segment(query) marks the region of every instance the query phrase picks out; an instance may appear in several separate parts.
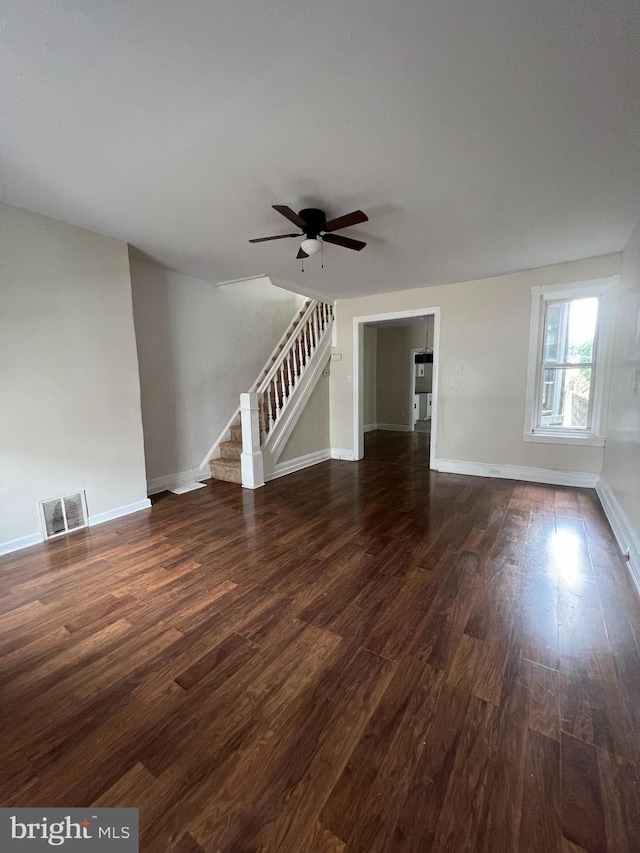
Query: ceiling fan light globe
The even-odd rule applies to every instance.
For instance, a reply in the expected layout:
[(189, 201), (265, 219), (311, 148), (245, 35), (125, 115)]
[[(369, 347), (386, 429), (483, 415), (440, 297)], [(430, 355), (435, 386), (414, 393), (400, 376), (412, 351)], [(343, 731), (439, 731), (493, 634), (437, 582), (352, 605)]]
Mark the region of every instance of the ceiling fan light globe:
[(321, 248), (321, 244), (319, 240), (315, 239), (305, 239), (301, 244), (301, 248), (306, 254), (310, 256), (314, 255), (319, 252)]

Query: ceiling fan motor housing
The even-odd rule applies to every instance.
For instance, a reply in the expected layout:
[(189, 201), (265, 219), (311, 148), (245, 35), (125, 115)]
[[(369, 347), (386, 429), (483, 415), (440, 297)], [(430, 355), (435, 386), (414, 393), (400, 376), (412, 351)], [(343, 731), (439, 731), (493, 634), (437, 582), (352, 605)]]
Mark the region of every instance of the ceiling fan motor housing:
[(326, 215), (324, 211), (314, 208), (299, 210), (299, 215), (305, 222), (307, 226), (305, 232), (308, 238), (313, 239), (317, 237), (322, 229), (322, 227), (326, 222)]

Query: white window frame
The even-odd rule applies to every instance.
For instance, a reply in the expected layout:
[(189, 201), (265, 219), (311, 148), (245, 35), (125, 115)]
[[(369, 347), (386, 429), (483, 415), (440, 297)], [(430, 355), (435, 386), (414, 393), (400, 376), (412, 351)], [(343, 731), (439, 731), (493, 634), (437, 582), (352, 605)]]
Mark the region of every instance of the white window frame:
[[(527, 386), (523, 440), (527, 442), (582, 445), (601, 447), (605, 446), (607, 403), (609, 394), (614, 315), (614, 298), (618, 280), (617, 276), (611, 278), (560, 285), (540, 286), (532, 288), (532, 302)], [(539, 427), (537, 423), (541, 391), (543, 347), (545, 336), (544, 326), (547, 303), (558, 300), (589, 298), (597, 296), (600, 300), (595, 342), (594, 367), (592, 374), (590, 427), (586, 429), (561, 427), (550, 425)]]

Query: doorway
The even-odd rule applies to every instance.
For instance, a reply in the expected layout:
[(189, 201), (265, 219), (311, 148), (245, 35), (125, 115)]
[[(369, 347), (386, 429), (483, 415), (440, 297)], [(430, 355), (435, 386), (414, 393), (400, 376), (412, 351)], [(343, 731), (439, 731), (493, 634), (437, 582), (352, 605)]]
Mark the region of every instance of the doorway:
[[(440, 309), (436, 307), (395, 312), (353, 318), (354, 339), (353, 413), (354, 433), (354, 459), (362, 459), (365, 454), (365, 432), (376, 431), (376, 436), (368, 436), (367, 443), (368, 449), (377, 444), (379, 451), (391, 442), (392, 435), (385, 436), (384, 432), (395, 433), (398, 448), (402, 432), (416, 434), (413, 440), (428, 445), (428, 465), (435, 469), (437, 456), (437, 418), (439, 359)], [(425, 351), (428, 343), (419, 349), (416, 343), (405, 350), (396, 381), (401, 389), (402, 399), (406, 401), (406, 411), (402, 418), (387, 414), (383, 407), (378, 407), (378, 416), (373, 424), (369, 404), (365, 419), (365, 328), (372, 327), (381, 330), (415, 327), (428, 320), (432, 326), (432, 342), (430, 347), (432, 351), (430, 400), (431, 404), (430, 428), (413, 430), (414, 392), (413, 375), (410, 384), (407, 379), (407, 366), (415, 354), (412, 350)], [(388, 366), (387, 358), (383, 358), (381, 364)], [(371, 385), (371, 379), (368, 375), (366, 384)], [(405, 443), (410, 448), (407, 435)], [(427, 408), (425, 399), (423, 411)]]
[(410, 422), (410, 430), (430, 435), (432, 422), (433, 386), (433, 317), (429, 316), (427, 320), (425, 345), (419, 349), (412, 347), (409, 364), (409, 392), (412, 403), (412, 408)]

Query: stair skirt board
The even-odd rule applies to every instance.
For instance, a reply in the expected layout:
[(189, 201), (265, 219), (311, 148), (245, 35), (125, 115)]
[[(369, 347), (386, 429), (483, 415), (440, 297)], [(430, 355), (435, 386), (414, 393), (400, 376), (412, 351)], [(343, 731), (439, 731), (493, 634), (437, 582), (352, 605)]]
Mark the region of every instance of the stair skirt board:
[(274, 471), (265, 475), (265, 481), (269, 481), (304, 469), (332, 459), (330, 447), (322, 450), (312, 452), (287, 461), (278, 463), (275, 467)]

